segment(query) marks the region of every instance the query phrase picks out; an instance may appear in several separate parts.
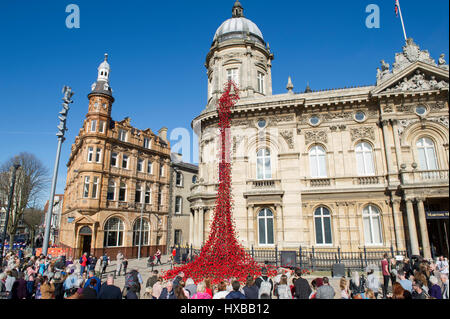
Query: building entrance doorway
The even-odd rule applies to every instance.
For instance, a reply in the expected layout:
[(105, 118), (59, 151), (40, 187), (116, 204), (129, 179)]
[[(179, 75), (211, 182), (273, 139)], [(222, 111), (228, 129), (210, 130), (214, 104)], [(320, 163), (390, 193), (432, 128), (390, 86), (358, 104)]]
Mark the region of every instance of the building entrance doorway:
[(87, 252), (89, 256), (91, 250), (92, 232), (90, 228), (91, 227), (85, 226), (83, 227), (82, 227), (79, 234), (80, 234), (80, 257), (83, 253)]
[(444, 200), (439, 200), (429, 199), (425, 204), (426, 215), (429, 238), (432, 257), (435, 258), (441, 256), (449, 257), (449, 214), (448, 199)]

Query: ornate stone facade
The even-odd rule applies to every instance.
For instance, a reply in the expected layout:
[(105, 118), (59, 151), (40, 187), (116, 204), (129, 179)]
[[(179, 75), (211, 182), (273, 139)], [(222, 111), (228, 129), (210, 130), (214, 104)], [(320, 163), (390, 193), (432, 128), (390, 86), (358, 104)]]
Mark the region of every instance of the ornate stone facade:
[(99, 76), (89, 95), (89, 109), (83, 124), (75, 141), (67, 166), (67, 175), (63, 209), (61, 220), (60, 245), (69, 249), (72, 256), (77, 257), (86, 252), (99, 256), (106, 252), (113, 257), (120, 251), (128, 258), (136, 257), (138, 253), (141, 211), (143, 216), (141, 257), (154, 253), (158, 248), (164, 251), (166, 247), (169, 192), (170, 145), (166, 138), (167, 128), (162, 128), (157, 136), (150, 129), (142, 130), (133, 127), (129, 118), (119, 121), (111, 120), (111, 110), (114, 100), (109, 87), (109, 66), (104, 61), (99, 68)]
[[(422, 51), (412, 40), (408, 40), (401, 53), (397, 54), (392, 72), (388, 63), (383, 61), (377, 77), (377, 85), (343, 89), (294, 93), (291, 80), (285, 94), (272, 95), (269, 80), (264, 97), (244, 93), (233, 112), (231, 139), (234, 143), (232, 168), (234, 215), (237, 231), (244, 246), (260, 248), (277, 246), (281, 249), (296, 249), (300, 246), (322, 248), (339, 248), (349, 251), (359, 251), (364, 247), (405, 250), (415, 254), (421, 252), (430, 256), (430, 242), (436, 244), (432, 233), (428, 237), (424, 210), (448, 210), (448, 140), (448, 91), (449, 73), (442, 60), (437, 65), (427, 51)], [(220, 136), (212, 134), (211, 128), (217, 125), (217, 114), (211, 106), (213, 102), (208, 94), (208, 107), (193, 121), (193, 125), (200, 124), (199, 140), (208, 135), (210, 148), (202, 148), (199, 164), (199, 183), (194, 186), (190, 198), (192, 211), (211, 211), (216, 197), (217, 177), (217, 143)], [(225, 83), (228, 64), (219, 58), (224, 54), (245, 52), (266, 57), (263, 62), (270, 62), (269, 50), (248, 40), (235, 38), (213, 44), (207, 58), (208, 75), (219, 74), (220, 84)], [(245, 55), (237, 55), (234, 62), (241, 73), (249, 77), (243, 87), (258, 80), (256, 62), (248, 64)], [(424, 147), (430, 147), (432, 141), (436, 162), (430, 166), (421, 156)], [(202, 229), (203, 239), (207, 238), (209, 217), (205, 216), (193, 225)], [(448, 246), (440, 245), (440, 252), (448, 255)], [(195, 240), (193, 244), (199, 247), (203, 241)], [(221, 95), (218, 89), (216, 99)], [(420, 195), (422, 200), (414, 200)]]

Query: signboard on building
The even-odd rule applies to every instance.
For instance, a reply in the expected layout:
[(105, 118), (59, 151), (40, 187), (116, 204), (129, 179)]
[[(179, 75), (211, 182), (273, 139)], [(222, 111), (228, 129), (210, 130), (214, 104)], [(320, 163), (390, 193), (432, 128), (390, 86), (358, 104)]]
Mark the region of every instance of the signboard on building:
[(448, 219), (449, 217), (449, 211), (426, 211), (426, 218), (429, 219)]

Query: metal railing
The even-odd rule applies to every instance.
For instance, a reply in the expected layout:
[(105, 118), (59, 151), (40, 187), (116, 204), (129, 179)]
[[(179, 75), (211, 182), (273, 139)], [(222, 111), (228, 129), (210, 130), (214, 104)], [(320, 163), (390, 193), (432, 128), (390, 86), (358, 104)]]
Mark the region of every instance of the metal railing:
[[(340, 247), (332, 248), (320, 248), (316, 247), (306, 248), (300, 246), (298, 249), (280, 249), (276, 246), (272, 248), (255, 249), (253, 246), (245, 251), (258, 263), (278, 267), (297, 267), (313, 271), (331, 271), (334, 264), (340, 263), (344, 264), (346, 271), (355, 270), (364, 271), (368, 265), (379, 265), (385, 253), (392, 257), (398, 255), (410, 257), (410, 252), (403, 250), (395, 250), (392, 246), (389, 248), (377, 248), (363, 247), (359, 248), (354, 251), (343, 251)], [(189, 247), (178, 247), (180, 250), (180, 261), (182, 256), (189, 257), (185, 262), (188, 262), (200, 254), (201, 249), (195, 249), (192, 245)], [(292, 256), (295, 252), (295, 261), (289, 264), (285, 264), (282, 256), (285, 252), (289, 252)]]

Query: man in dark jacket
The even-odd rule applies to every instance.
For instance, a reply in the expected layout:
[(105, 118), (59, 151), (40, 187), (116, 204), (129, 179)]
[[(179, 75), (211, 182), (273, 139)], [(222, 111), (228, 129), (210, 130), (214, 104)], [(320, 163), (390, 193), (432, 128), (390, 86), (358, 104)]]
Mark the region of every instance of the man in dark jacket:
[(107, 278), (107, 279), (106, 283), (101, 286), (100, 291), (98, 295), (98, 299), (108, 299), (121, 300), (122, 298), (122, 293), (119, 287), (115, 286), (114, 283), (114, 274), (109, 274)]
[(176, 297), (173, 288), (173, 283), (170, 281), (169, 281), (166, 288), (162, 289), (159, 299), (176, 299)]
[(93, 287), (96, 291), (97, 296), (100, 290), (101, 285), (101, 281), (97, 276), (96, 278), (94, 270), (90, 270), (89, 273), (89, 277), (86, 281), (84, 288), (88, 287), (91, 283), (91, 282), (94, 278), (96, 283)]
[(239, 291), (240, 287), (240, 285), (239, 281), (236, 280), (232, 282), (232, 285), (233, 291), (232, 291), (224, 298), (227, 299), (246, 299), (245, 295), (244, 295)]
[(146, 285), (146, 289), (147, 287), (151, 287), (152, 289), (153, 285), (157, 282), (158, 276), (158, 270), (154, 270), (152, 276), (148, 278)]
[(97, 285), (97, 281), (95, 278), (91, 278), (89, 285), (89, 286), (86, 287), (82, 289), (81, 299), (97, 299), (97, 293), (94, 287)]
[(309, 297), (312, 291), (310, 286), (307, 280), (301, 277), (301, 271), (298, 267), (295, 272), (296, 276), (298, 277), (294, 284), (295, 290), (295, 299), (309, 299)]

